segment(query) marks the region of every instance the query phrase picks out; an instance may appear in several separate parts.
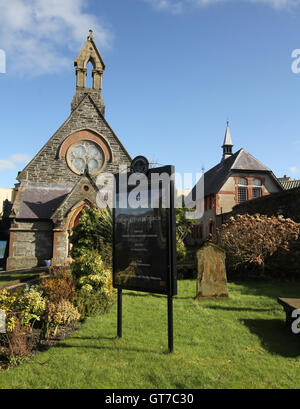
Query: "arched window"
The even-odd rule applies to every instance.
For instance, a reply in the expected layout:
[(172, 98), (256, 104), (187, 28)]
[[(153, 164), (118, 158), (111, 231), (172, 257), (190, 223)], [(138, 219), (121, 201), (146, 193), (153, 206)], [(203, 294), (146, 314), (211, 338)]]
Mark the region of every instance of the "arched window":
[(239, 178), (238, 183), (238, 203), (241, 203), (248, 200), (248, 183), (246, 178)]
[(262, 183), (260, 179), (254, 179), (252, 183), (253, 186), (252, 191), (252, 197), (254, 198), (258, 198), (262, 196)]
[(86, 67), (87, 71), (86, 82), (86, 88), (93, 88), (93, 78), (92, 73), (93, 69), (93, 65), (91, 61), (89, 61)]
[(238, 186), (247, 186), (248, 184), (247, 179), (245, 178), (239, 178), (238, 184), (240, 185)]

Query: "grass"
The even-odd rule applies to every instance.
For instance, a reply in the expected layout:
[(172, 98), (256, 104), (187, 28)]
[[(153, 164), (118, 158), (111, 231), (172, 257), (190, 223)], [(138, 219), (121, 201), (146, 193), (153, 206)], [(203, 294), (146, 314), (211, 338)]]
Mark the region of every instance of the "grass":
[(0, 288), (7, 284), (11, 283), (12, 282), (24, 282), (39, 276), (39, 273), (31, 273), (27, 274), (21, 274), (23, 275), (17, 274), (0, 274)]
[(285, 315), (281, 306), (277, 302), (277, 297), (298, 297), (300, 293), (300, 283), (287, 283), (265, 284), (260, 283), (246, 284), (229, 283), (230, 300), (224, 301), (195, 301), (195, 280), (179, 281), (179, 293), (174, 302), (174, 339), (175, 353), (167, 354), (167, 302), (165, 297), (154, 295), (125, 291), (123, 297), (123, 336), (120, 340), (116, 338), (116, 304), (109, 314), (89, 319), (74, 333), (67, 339), (15, 368), (0, 372), (0, 388), (135, 388), (157, 389), (182, 388), (300, 388), (300, 338), (289, 334), (284, 325)]

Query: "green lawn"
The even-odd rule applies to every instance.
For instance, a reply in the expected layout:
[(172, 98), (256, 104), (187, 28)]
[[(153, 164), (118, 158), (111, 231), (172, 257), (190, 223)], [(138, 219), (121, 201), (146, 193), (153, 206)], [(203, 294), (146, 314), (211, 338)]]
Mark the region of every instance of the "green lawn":
[(167, 302), (165, 297), (133, 292), (124, 292), (123, 301), (123, 340), (116, 339), (116, 304), (109, 314), (99, 317), (89, 319), (74, 333), (67, 339), (16, 368), (0, 372), (0, 388), (155, 388), (300, 388), (300, 337), (288, 333), (284, 325), (285, 314), (276, 301), (278, 296), (289, 297), (300, 297), (300, 283), (254, 284), (229, 284), (230, 301), (194, 301), (195, 289), (195, 281), (179, 281), (179, 295), (174, 299), (174, 354), (167, 354)]
[(27, 274), (3, 274), (1, 275), (0, 273), (0, 288), (9, 283), (14, 281), (23, 282), (28, 280), (33, 279), (39, 275), (39, 273), (31, 273)]

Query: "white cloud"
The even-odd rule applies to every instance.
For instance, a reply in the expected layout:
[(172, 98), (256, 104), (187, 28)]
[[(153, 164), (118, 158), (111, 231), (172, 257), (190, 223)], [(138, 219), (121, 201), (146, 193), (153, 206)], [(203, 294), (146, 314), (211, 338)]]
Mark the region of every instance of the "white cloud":
[[(214, 5), (218, 3), (230, 3), (239, 1), (240, 3), (241, 0), (143, 0), (150, 4), (154, 9), (161, 11), (165, 11), (169, 12), (173, 14), (178, 14), (189, 8), (194, 7), (200, 7)], [(277, 9), (281, 9), (294, 7), (300, 5), (300, 0), (242, 0), (243, 2), (258, 3), (265, 4)]]
[(0, 171), (3, 170), (15, 169), (17, 163), (26, 163), (30, 161), (31, 157), (26, 154), (15, 154), (13, 155), (7, 159), (0, 159)]
[(108, 27), (93, 15), (84, 11), (88, 0), (0, 0), (0, 47), (6, 51), (8, 61), (7, 68), (21, 74), (25, 72), (33, 75), (56, 72), (73, 62), (66, 57), (66, 47), (74, 52), (74, 60), (79, 48), (85, 41), (89, 33), (89, 29), (93, 29), (97, 44), (102, 47), (109, 47), (112, 35)]
[(290, 167), (290, 169), (291, 173), (296, 174), (300, 171), (299, 170), (296, 166), (294, 166)]
[(300, 4), (300, 0), (247, 0), (255, 3), (263, 3), (271, 6), (278, 9), (289, 8), (291, 8), (299, 5)]

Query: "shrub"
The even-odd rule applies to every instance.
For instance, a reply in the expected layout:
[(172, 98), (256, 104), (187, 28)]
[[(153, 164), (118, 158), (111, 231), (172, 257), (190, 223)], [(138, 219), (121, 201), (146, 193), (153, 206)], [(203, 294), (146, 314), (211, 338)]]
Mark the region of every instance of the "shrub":
[(34, 345), (34, 340), (31, 335), (32, 327), (36, 321), (40, 321), (45, 310), (46, 303), (40, 292), (34, 287), (26, 287), (25, 290), (13, 293), (6, 290), (0, 291), (0, 309), (4, 310), (6, 314), (6, 333), (1, 335), (2, 344), (7, 347), (7, 358), (15, 364), (22, 358), (30, 353)]
[(42, 296), (41, 292), (34, 287), (30, 287), (26, 286), (23, 294), (18, 301), (17, 309), (19, 313), (21, 320), (21, 324), (26, 326), (31, 324), (33, 325), (35, 321), (40, 321), (42, 316), (44, 313), (46, 306), (46, 300)]
[(34, 345), (33, 339), (30, 335), (31, 332), (29, 327), (21, 323), (21, 322), (16, 316), (12, 317), (11, 313), (8, 314), (10, 321), (14, 317), (14, 324), (13, 329), (6, 331), (8, 332), (4, 335), (4, 339), (7, 344), (8, 348), (9, 354), (8, 358), (15, 364), (21, 359), (23, 358), (31, 352)]
[(111, 275), (111, 272), (108, 270), (103, 270), (102, 269), (101, 274), (91, 274), (86, 276), (82, 276), (79, 280), (79, 284), (81, 288), (88, 287), (90, 287), (92, 291), (93, 290), (97, 291), (102, 288), (106, 288), (108, 286), (108, 282)]
[(280, 250), (289, 251), (289, 243), (294, 240), (297, 240), (300, 232), (300, 224), (295, 222), (290, 219), (285, 219), (281, 216), (276, 217), (274, 216), (270, 217), (257, 214), (252, 216), (247, 214), (231, 217), (227, 223), (223, 224), (217, 232), (217, 243), (226, 250), (227, 262), (229, 268), (236, 270), (241, 266), (246, 267), (253, 266), (260, 267), (261, 271), (264, 271), (266, 259)]
[(73, 244), (71, 252), (72, 257), (75, 259), (79, 257), (88, 250), (93, 250), (100, 251), (104, 261), (107, 265), (111, 265), (112, 259), (112, 240), (113, 230), (112, 213), (110, 209), (100, 209), (95, 206), (93, 206), (83, 210), (82, 215), (76, 227), (73, 228), (73, 233), (69, 240)]
[(70, 272), (70, 268), (69, 265), (64, 265), (66, 266), (52, 266), (49, 268), (49, 272), (51, 277), (64, 277), (65, 275), (65, 273), (69, 273)]
[(70, 301), (63, 300), (58, 303), (49, 302), (47, 306), (45, 318), (46, 323), (50, 324), (51, 326), (62, 325), (68, 325), (80, 319), (80, 315), (78, 311)]
[(0, 307), (7, 315), (7, 329), (9, 332), (13, 330), (17, 320), (20, 320), (21, 325), (29, 326), (34, 324), (36, 321), (40, 321), (46, 307), (46, 301), (42, 296), (41, 292), (34, 287), (30, 287), (26, 286), (22, 292), (16, 293), (18, 292), (12, 293), (5, 290), (0, 291)]
[(74, 300), (74, 304), (77, 308), (80, 314), (82, 319), (89, 317), (105, 313), (109, 311), (112, 305), (113, 298), (112, 294), (109, 290), (101, 288), (95, 291), (90, 284), (85, 284), (81, 289), (77, 291)]
[(112, 275), (111, 271), (112, 259), (112, 234), (113, 230), (112, 213), (110, 209), (100, 209), (96, 207), (91, 207), (84, 210), (78, 224), (73, 230), (71, 241), (73, 245), (71, 253), (74, 261), (71, 265), (71, 270), (76, 282), (76, 286), (77, 290), (74, 299), (74, 304), (78, 309), (83, 318), (107, 311), (112, 304)]
[(73, 262), (71, 266), (72, 267), (72, 271), (77, 279), (77, 291), (74, 300), (74, 305), (76, 305), (80, 313), (83, 318), (107, 311), (110, 307), (112, 303), (112, 273), (106, 266), (98, 252), (94, 250), (89, 250), (84, 253)]
[(186, 211), (188, 211), (189, 210), (183, 207), (184, 208), (177, 208), (176, 211), (176, 233), (177, 237), (183, 240), (191, 233), (192, 229), (195, 224), (195, 220), (186, 218)]
[(56, 270), (54, 274), (50, 278), (46, 279), (42, 282), (40, 286), (43, 292), (50, 302), (58, 303), (64, 300), (72, 301), (74, 296), (75, 290), (75, 286), (73, 277), (69, 269), (64, 269), (62, 270)]
[(1, 309), (6, 312), (11, 311), (14, 309), (17, 304), (19, 298), (23, 293), (23, 289), (20, 293), (20, 291), (11, 292), (6, 289), (2, 289), (1, 291), (0, 289), (0, 309)]
[(186, 211), (189, 209), (183, 208), (177, 208), (176, 211), (176, 245), (177, 261), (180, 263), (188, 263), (187, 257), (188, 253), (186, 245), (186, 240), (189, 235), (190, 234), (195, 223), (195, 220), (186, 218)]
[(92, 249), (93, 250), (88, 250), (82, 251), (80, 255), (76, 257), (74, 261), (71, 265), (71, 269), (72, 273), (78, 281), (82, 276), (102, 274), (105, 269), (104, 263), (100, 255), (97, 251)]
[(176, 243), (176, 249), (177, 261), (179, 262), (184, 260), (187, 254), (186, 247), (184, 242), (182, 238), (178, 237), (177, 236)]

